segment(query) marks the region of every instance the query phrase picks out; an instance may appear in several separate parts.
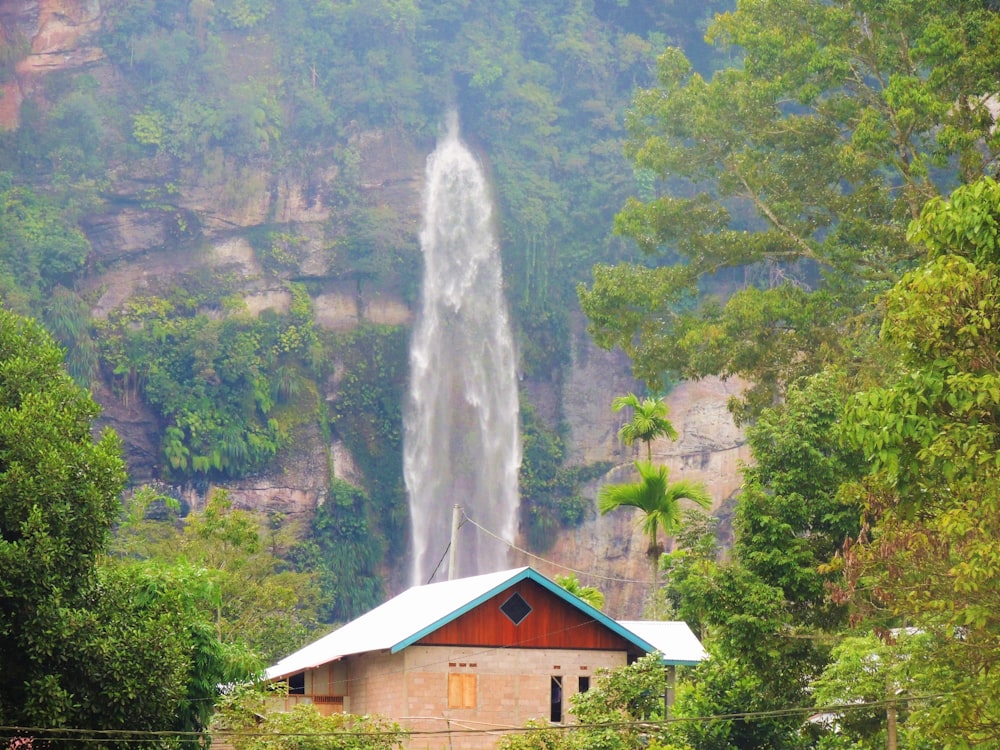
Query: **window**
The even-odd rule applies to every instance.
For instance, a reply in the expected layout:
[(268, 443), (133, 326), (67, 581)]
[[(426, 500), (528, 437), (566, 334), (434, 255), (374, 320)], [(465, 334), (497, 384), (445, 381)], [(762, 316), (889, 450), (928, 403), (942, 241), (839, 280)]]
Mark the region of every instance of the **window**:
[(578, 679), (578, 692), (583, 693), (587, 692), (590, 688), (590, 676), (580, 676)]
[(521, 595), (515, 592), (500, 606), (500, 610), (512, 621), (515, 626), (519, 625), (532, 610), (531, 606), (527, 603)]
[(303, 672), (289, 676), (288, 681), (288, 691), (290, 695), (305, 695), (305, 673)]
[(563, 685), (561, 676), (551, 676), (551, 695), (550, 718), (551, 722), (556, 723), (561, 723), (563, 718), (562, 701), (562, 689)]
[(448, 708), (476, 708), (477, 679), (475, 674), (463, 673), (448, 673)]

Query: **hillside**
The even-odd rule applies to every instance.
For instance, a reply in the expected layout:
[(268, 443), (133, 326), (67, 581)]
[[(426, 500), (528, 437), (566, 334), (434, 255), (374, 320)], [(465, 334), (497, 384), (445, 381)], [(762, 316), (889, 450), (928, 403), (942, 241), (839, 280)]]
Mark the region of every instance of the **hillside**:
[[(632, 579), (646, 568), (642, 555), (620, 554), (641, 541), (629, 514), (595, 521), (591, 475), (631, 459), (618, 446), (611, 397), (638, 388), (623, 357), (598, 350), (587, 338), (573, 288), (597, 261), (629, 257), (633, 250), (611, 235), (611, 216), (639, 186), (621, 153), (623, 112), (636, 86), (650, 80), (655, 53), (667, 43), (682, 44), (704, 61), (698, 24), (716, 7), (664, 9), (657, 2), (433, 3), (423, 7), (401, 0), (337, 4), (251, 0), (89, 1), (43, 0), (1, 9), (0, 188), (8, 209), (0, 255), (0, 289), (7, 307), (41, 318), (67, 347), (69, 367), (105, 407), (103, 421), (122, 435), (132, 483), (150, 484), (197, 507), (213, 486), (227, 486), (236, 505), (260, 510), (307, 535), (313, 513), (344, 479), (365, 498), (337, 512), (364, 518), (360, 532), (339, 531), (345, 554), (370, 562), (341, 575), (400, 586), (407, 524), (401, 473), (401, 401), (406, 385), (406, 348), (420, 280), (419, 233), (423, 169), (445, 109), (457, 104), (466, 137), (489, 167), (498, 197), (507, 290), (521, 355), (522, 409), (536, 439), (527, 459), (521, 545), (576, 569)], [(727, 388), (681, 387), (670, 398), (682, 440), (659, 451), (678, 472), (723, 479), (712, 489), (720, 503), (731, 495), (741, 437), (728, 427)], [(370, 605), (378, 586), (367, 586), (332, 616), (347, 617)], [(623, 588), (607, 598), (622, 616), (638, 614), (639, 600)], [(542, 550), (536, 541), (554, 527), (561, 530), (557, 544)]]

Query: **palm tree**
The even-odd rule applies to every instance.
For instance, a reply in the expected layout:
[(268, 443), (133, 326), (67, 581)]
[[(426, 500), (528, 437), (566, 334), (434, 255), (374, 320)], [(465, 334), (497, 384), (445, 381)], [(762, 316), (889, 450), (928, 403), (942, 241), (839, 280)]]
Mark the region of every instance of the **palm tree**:
[(649, 461), (636, 461), (635, 465), (642, 480), (635, 483), (611, 484), (601, 487), (598, 497), (598, 509), (602, 515), (623, 506), (635, 507), (646, 513), (641, 526), (649, 539), (647, 554), (651, 557), (654, 569), (663, 550), (658, 541), (658, 532), (661, 528), (668, 537), (675, 535), (681, 525), (681, 512), (680, 501), (688, 500), (705, 509), (711, 506), (711, 497), (702, 483), (689, 480), (668, 481), (668, 468), (664, 466), (655, 466)]
[(633, 411), (632, 419), (621, 427), (617, 436), (626, 446), (630, 446), (638, 439), (647, 445), (647, 461), (652, 462), (651, 445), (652, 441), (659, 437), (667, 437), (672, 440), (677, 439), (677, 433), (670, 421), (667, 419), (668, 407), (661, 398), (647, 398), (640, 400), (634, 393), (629, 393), (624, 396), (616, 397), (612, 403), (613, 411), (617, 412), (626, 407), (630, 407)]

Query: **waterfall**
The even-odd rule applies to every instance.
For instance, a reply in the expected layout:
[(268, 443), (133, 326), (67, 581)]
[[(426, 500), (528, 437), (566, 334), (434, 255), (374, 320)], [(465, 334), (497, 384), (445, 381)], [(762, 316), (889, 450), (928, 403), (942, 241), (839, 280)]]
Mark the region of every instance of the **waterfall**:
[(512, 541), (517, 529), (518, 495), (517, 476), (521, 458), (515, 353), (502, 288), (501, 264), (490, 190), (481, 165), (459, 138), (457, 115), (448, 117), (447, 132), (427, 159), (423, 227), (420, 237), (424, 266), (421, 307), (414, 328), (410, 354), (410, 392), (404, 416), (404, 474), (410, 506), (414, 584), (448, 578), (448, 548), (453, 505), (460, 505), (468, 518), (491, 533), (482, 532), (470, 523), (463, 524), (458, 537), (456, 571), (450, 571), (452, 578), (505, 569), (509, 547), (495, 537)]

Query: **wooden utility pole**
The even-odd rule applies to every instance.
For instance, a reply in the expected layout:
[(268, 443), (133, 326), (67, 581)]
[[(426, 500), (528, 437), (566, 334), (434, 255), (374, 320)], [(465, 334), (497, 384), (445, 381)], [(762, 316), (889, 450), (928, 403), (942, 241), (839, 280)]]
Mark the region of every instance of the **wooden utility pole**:
[(457, 561), (458, 533), (462, 520), (462, 508), (456, 504), (453, 508), (450, 545), (449, 546), (449, 557), (448, 580), (452, 580), (456, 577)]
[(897, 750), (897, 712), (895, 700), (893, 696), (889, 701), (887, 708), (887, 750)]

